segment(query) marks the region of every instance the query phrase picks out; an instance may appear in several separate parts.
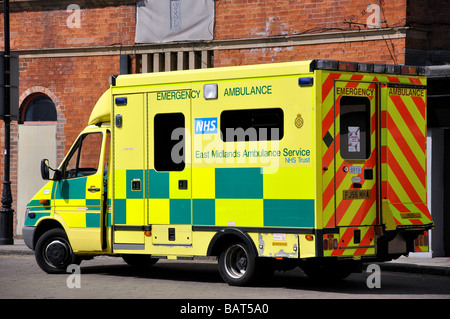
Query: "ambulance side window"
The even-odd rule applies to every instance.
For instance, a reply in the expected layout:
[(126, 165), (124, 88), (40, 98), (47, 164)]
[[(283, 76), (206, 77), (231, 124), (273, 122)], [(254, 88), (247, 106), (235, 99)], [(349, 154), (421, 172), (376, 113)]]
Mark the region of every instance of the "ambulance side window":
[(371, 148), (370, 143), (371, 132), (370, 125), (370, 100), (365, 97), (361, 97), (343, 96), (340, 101), (340, 151), (342, 159), (366, 159), (370, 157), (370, 152)]
[(182, 171), (185, 167), (185, 119), (183, 113), (165, 113), (163, 114), (156, 114), (154, 118), (154, 167), (156, 171)]
[(255, 141), (282, 140), (284, 133), (284, 114), (282, 108), (271, 108), (267, 109), (257, 109), (235, 110), (226, 110), (221, 113), (220, 121), (221, 137), (224, 142), (245, 141)]
[(65, 162), (62, 169), (63, 179), (68, 179), (92, 175), (97, 172), (100, 158), (102, 135), (101, 133), (93, 133), (89, 134), (85, 134), (80, 137), (73, 148), (69, 156)]

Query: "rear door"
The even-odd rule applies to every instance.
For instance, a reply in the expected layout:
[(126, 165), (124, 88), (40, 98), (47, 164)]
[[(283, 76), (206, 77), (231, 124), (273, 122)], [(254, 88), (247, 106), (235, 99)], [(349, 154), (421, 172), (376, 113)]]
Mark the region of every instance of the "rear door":
[(336, 81), (334, 89), (335, 107), (335, 196), (335, 207), (334, 226), (339, 228), (339, 249), (335, 254), (351, 255), (374, 254), (374, 226), (377, 222), (377, 141), (377, 87), (375, 83), (350, 81)]
[(387, 230), (392, 230), (401, 225), (403, 228), (431, 224), (431, 217), (426, 205), (427, 188), (426, 181), (426, 86), (420, 85), (409, 85), (397, 83), (382, 84), (381, 91), (381, 140), (382, 150), (381, 154), (382, 168), (381, 175), (382, 185), (381, 192), (383, 215), (383, 223), (387, 225)]

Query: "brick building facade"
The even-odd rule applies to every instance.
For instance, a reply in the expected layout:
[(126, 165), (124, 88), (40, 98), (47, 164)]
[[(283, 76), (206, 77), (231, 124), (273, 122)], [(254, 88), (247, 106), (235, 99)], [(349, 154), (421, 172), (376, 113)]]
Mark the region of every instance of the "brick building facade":
[[(448, 21), (450, 10), (450, 1), (439, 1), (403, 0), (384, 1), (338, 0), (329, 1), (309, 0), (215, 0), (213, 40), (208, 41), (135, 44), (136, 10), (144, 1), (95, 0), (54, 0), (48, 1), (26, 0), (10, 0), (11, 50), (19, 54), (20, 78), (19, 98), (20, 120), (12, 124), (12, 154), (11, 176), (13, 196), (13, 207), (17, 216), (23, 215), (22, 208), (17, 205), (20, 196), (19, 166), (30, 161), (38, 162), (41, 158), (19, 159), (21, 138), (18, 133), (21, 125), (54, 125), (56, 132), (56, 160), (59, 164), (80, 131), (86, 124), (95, 102), (108, 87), (108, 76), (120, 73), (120, 56), (129, 56), (128, 73), (167, 71), (177, 69), (228, 66), (313, 59), (330, 59), (393, 64), (408, 64), (423, 65), (442, 64), (450, 62), (450, 33)], [(25, 120), (26, 109), (33, 97), (44, 94), (55, 104), (57, 119), (49, 123), (45, 121), (37, 122)], [(16, 232), (20, 234), (20, 218), (16, 217)]]

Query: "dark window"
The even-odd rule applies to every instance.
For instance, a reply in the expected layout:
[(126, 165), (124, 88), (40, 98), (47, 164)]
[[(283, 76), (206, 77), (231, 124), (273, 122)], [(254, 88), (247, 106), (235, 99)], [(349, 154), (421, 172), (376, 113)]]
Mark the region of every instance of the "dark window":
[(370, 127), (370, 100), (365, 97), (355, 97), (345, 96), (341, 98), (340, 105), (340, 151), (342, 159), (366, 159), (370, 157), (370, 152), (371, 148), (370, 143), (371, 132)]
[(83, 134), (77, 141), (70, 154), (64, 163), (62, 171), (64, 179), (67, 179), (92, 175), (98, 171), (102, 140), (102, 134), (100, 133)]
[(48, 122), (52, 121), (57, 122), (57, 115), (55, 106), (52, 100), (48, 96), (44, 95), (37, 95), (30, 100), (27, 105), (24, 116), (24, 121), (48, 121)]
[(229, 110), (221, 112), (220, 122), (221, 136), (223, 141), (227, 142), (240, 141), (254, 141), (277, 140), (282, 140), (284, 133), (284, 117), (283, 110), (279, 108), (271, 108), (269, 109), (257, 109), (235, 110)]
[(165, 114), (157, 114), (154, 118), (154, 167), (156, 171), (180, 171), (184, 170), (185, 164), (185, 119), (183, 113), (169, 113)]

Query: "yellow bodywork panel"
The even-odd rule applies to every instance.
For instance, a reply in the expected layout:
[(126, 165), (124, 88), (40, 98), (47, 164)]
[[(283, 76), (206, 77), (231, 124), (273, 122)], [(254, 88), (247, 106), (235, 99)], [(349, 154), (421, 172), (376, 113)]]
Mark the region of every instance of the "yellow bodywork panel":
[(110, 122), (111, 110), (111, 102), (112, 98), (111, 95), (111, 91), (110, 89), (106, 90), (97, 102), (92, 111), (88, 122), (88, 125), (94, 125), (100, 123), (106, 123)]
[(144, 231), (128, 231), (118, 230), (120, 231), (115, 231), (114, 234), (115, 243), (134, 244), (142, 244), (144, 241)]

